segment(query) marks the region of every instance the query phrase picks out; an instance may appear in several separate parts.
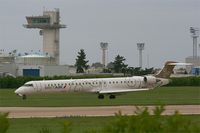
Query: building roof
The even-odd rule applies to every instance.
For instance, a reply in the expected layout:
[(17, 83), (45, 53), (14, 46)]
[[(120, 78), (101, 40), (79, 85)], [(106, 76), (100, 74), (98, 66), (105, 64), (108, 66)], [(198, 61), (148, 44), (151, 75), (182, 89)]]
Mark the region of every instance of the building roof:
[(23, 58), (48, 58), (49, 56), (42, 55), (36, 54), (32, 54), (28, 55), (20, 56)]

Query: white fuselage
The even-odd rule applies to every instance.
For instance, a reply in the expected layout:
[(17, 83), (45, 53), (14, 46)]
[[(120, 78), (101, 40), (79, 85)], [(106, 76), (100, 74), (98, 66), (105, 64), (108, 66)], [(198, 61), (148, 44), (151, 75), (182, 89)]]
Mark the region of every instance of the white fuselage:
[(168, 81), (169, 80), (165, 81), (166, 79), (162, 81), (161, 80), (157, 81), (155, 77), (151, 76), (148, 76), (147, 81), (144, 81), (144, 77), (140, 76), (133, 76), (135, 77), (117, 78), (106, 78), (86, 79), (80, 79), (60, 80), (53, 80), (33, 81), (27, 82), (27, 83), (16, 90), (15, 93), (21, 96), (24, 95), (28, 95), (36, 93), (58, 92), (88, 92), (110, 94), (127, 92), (134, 91), (139, 91), (153, 89), (154, 87), (163, 85), (168, 83)]

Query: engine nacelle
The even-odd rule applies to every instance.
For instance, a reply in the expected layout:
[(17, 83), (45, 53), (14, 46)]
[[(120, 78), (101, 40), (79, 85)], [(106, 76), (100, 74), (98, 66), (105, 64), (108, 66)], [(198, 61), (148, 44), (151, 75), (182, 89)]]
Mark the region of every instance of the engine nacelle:
[(145, 76), (143, 80), (144, 80), (144, 82), (148, 84), (152, 84), (156, 83), (156, 78), (153, 76)]

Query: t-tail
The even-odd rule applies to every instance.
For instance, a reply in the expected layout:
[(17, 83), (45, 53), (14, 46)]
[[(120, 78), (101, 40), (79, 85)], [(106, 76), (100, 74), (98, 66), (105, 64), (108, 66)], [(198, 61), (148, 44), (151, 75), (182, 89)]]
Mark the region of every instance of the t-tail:
[(166, 78), (166, 79), (170, 77), (170, 76), (173, 72), (174, 67), (177, 65), (177, 62), (173, 61), (167, 61), (164, 66), (162, 70), (157, 74), (154, 76), (157, 78)]

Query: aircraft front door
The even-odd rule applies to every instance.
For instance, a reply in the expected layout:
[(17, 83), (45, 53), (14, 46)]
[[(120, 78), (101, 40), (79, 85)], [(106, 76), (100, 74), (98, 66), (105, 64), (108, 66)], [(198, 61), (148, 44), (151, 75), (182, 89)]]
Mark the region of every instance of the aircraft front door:
[(102, 87), (100, 88), (105, 89), (107, 86), (107, 82), (106, 81), (102, 81), (101, 84)]

